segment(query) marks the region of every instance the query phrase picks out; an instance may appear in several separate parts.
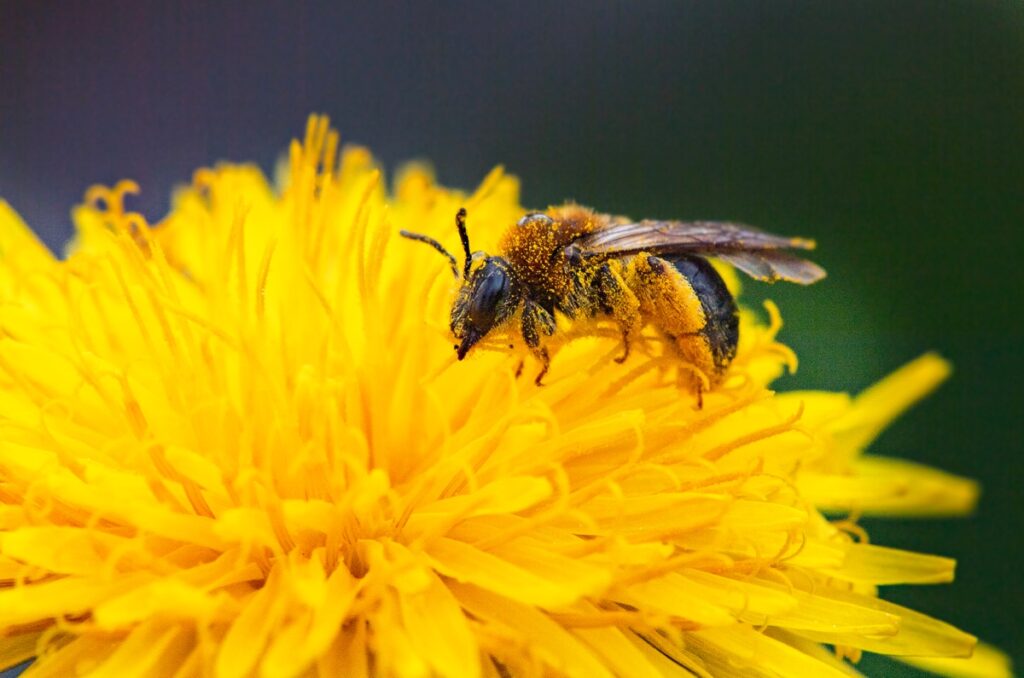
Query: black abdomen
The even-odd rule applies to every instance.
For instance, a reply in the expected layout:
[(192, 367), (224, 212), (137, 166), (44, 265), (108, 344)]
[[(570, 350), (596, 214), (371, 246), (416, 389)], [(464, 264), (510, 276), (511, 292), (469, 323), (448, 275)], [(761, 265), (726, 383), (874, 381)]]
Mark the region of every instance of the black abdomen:
[(701, 333), (707, 338), (716, 368), (723, 369), (730, 363), (736, 353), (739, 333), (737, 305), (722, 278), (710, 263), (702, 257), (691, 256), (689, 257), (675, 257), (668, 259), (688, 281), (701, 303), (707, 322)]

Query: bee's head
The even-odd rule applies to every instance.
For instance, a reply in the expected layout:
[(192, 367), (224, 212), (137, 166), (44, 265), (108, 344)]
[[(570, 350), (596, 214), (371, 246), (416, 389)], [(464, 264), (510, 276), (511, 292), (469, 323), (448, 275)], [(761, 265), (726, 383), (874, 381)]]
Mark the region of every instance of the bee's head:
[[(466, 225), (466, 211), (463, 207), (456, 215), (456, 223), (465, 255), (461, 276), (463, 282), (451, 312), (451, 331), (460, 342), (456, 347), (459, 360), (493, 328), (507, 319), (514, 313), (519, 300), (514, 279), (508, 263), (505, 259), (482, 252), (471, 253)], [(425, 235), (401, 231), (403, 237), (426, 243), (446, 257), (456, 278), (460, 277), (456, 258), (437, 241)]]
[(471, 273), (465, 282), (452, 309), (451, 328), (456, 337), (461, 340), (456, 349), (460, 360), (464, 358), (469, 349), (483, 338), (490, 330), (513, 314), (518, 302), (514, 281), (507, 261), (500, 257), (477, 253), (472, 258), (481, 262)]

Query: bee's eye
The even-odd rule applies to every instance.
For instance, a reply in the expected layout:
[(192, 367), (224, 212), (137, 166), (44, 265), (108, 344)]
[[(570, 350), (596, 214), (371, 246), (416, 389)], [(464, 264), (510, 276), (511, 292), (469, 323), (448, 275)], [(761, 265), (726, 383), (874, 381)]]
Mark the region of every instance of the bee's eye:
[(510, 293), (510, 281), (504, 268), (494, 259), (489, 259), (477, 272), (473, 278), (471, 295), (468, 308), (469, 323), (484, 333), (505, 313), (503, 307)]
[(521, 228), (531, 225), (551, 226), (554, 223), (552, 218), (543, 213), (531, 213), (524, 216), (517, 222), (517, 226)]
[(451, 326), (453, 333), (461, 340), (456, 348), (458, 357), (461, 361), (468, 351), (489, 333), (495, 326), (508, 319), (516, 310), (519, 300), (508, 262), (500, 257), (485, 257), (482, 264), (473, 272), (469, 281), (464, 284), (459, 293), (459, 297), (452, 309)]

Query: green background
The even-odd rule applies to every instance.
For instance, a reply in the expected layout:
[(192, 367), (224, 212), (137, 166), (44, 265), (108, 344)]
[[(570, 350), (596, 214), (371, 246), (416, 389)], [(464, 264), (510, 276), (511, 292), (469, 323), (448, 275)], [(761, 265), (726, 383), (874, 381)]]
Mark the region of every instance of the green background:
[[(368, 144), (390, 168), (410, 157), (430, 157), (444, 183), (472, 187), (498, 161), (522, 177), (525, 204), (541, 207), (570, 198), (606, 211), (636, 216), (736, 219), (782, 233), (816, 237), (829, 278), (813, 288), (746, 286), (753, 298), (768, 295), (780, 304), (787, 324), (782, 336), (801, 356), (801, 372), (780, 382), (782, 388), (860, 389), (924, 350), (936, 349), (956, 364), (952, 380), (877, 441), (874, 451), (918, 460), (981, 480), (985, 490), (975, 518), (949, 521), (867, 521), (874, 542), (955, 556), (960, 562), (955, 586), (887, 589), (886, 597), (947, 619), (1024, 659), (1020, 472), (1024, 367), (1021, 255), (1024, 202), (1024, 11), (1020, 2), (960, 2), (472, 3), (341, 5), (324, 1), (184, 8), (168, 3), (36, 3), (7, 1), (0, 8), (0, 191), (55, 248), (70, 234), (67, 211), (88, 184), (133, 177), (144, 186), (136, 207), (155, 219), (166, 210), (168, 192), (197, 167), (220, 159), (255, 160), (268, 168), (311, 111), (328, 112), (347, 140)], [(860, 667), (872, 675), (892, 675), (890, 665), (868, 658)]]

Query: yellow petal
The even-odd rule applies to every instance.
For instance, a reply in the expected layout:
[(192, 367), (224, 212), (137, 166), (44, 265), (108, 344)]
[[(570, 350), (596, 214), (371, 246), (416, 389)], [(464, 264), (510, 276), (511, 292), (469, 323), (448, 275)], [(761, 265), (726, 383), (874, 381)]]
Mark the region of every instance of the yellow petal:
[(133, 525), (144, 531), (177, 540), (183, 543), (196, 543), (219, 550), (226, 546), (226, 542), (215, 535), (213, 521), (200, 516), (175, 512), (157, 502), (144, 483), (136, 474), (110, 471), (105, 473), (95, 469), (97, 475), (86, 482), (70, 474), (52, 474), (46, 478), (45, 483), (51, 493), (71, 505), (95, 514), (110, 516), (125, 524)]
[(427, 662), (438, 675), (445, 676), (464, 676), (471, 678), (479, 677), (480, 661), (476, 640), (467, 623), (466, 617), (453, 595), (436, 575), (431, 574), (428, 586), (421, 593), (399, 597), (401, 619), (408, 632), (412, 646)]
[(814, 632), (820, 637), (833, 637), (840, 638), (849, 636), (860, 637), (864, 636), (879, 637), (893, 636), (899, 632), (901, 617), (866, 606), (833, 599), (829, 595), (832, 591), (823, 589), (824, 596), (801, 591), (791, 592), (799, 603), (787, 612), (776, 616), (760, 617), (746, 614), (741, 617), (748, 621), (801, 632)]
[(643, 634), (639, 632), (629, 639), (646, 660), (663, 676), (670, 678), (716, 678), (706, 670), (704, 662), (680, 645), (671, 640), (652, 634)]
[(170, 578), (152, 582), (123, 595), (115, 597), (96, 606), (93, 613), (97, 626), (105, 630), (123, 629), (156, 617), (168, 619), (179, 618), (185, 620), (212, 620), (220, 611), (225, 615), (236, 612), (237, 606), (230, 603), (226, 595), (210, 595), (202, 590)]
[(112, 579), (71, 577), (36, 583), (28, 586), (0, 589), (0, 628), (61, 616), (72, 616), (89, 610), (99, 603), (152, 580), (153, 576), (140, 572), (122, 574)]
[(840, 566), (820, 568), (822, 572), (838, 579), (859, 583), (877, 585), (903, 584), (907, 583), (922, 584), (944, 583), (953, 581), (956, 561), (952, 559), (862, 543), (858, 543), (848, 546), (846, 557)]
[(85, 635), (73, 639), (46, 656), (45, 661), (36, 661), (27, 670), (27, 674), (33, 678), (66, 678), (70, 676), (86, 675), (104, 662), (118, 648), (118, 640), (112, 637)]
[(307, 602), (312, 605), (312, 611), (293, 621), (274, 638), (261, 664), (261, 672), (267, 676), (283, 676), (299, 674), (326, 652), (336, 640), (353, 602), (360, 589), (360, 583), (343, 567), (338, 567), (328, 576), (321, 600)]
[(731, 578), (697, 570), (683, 570), (682, 574), (694, 587), (694, 595), (713, 601), (737, 613), (767, 616), (773, 618), (789, 613), (797, 607), (799, 599), (790, 592), (756, 581)]
[(199, 487), (216, 491), (220, 494), (226, 494), (222, 479), (223, 471), (213, 462), (197, 453), (177, 445), (169, 445), (165, 447), (167, 462), (180, 474), (197, 483)]
[(782, 552), (791, 542), (793, 532), (805, 526), (809, 517), (806, 510), (775, 502), (738, 499), (729, 501), (727, 510), (706, 528), (673, 537), (674, 543), (687, 548), (698, 550), (710, 549), (731, 554), (740, 554), (751, 557), (761, 557)]
[(560, 518), (554, 524), (572, 529), (576, 534), (597, 535), (618, 534), (630, 538), (634, 541), (657, 540), (661, 537), (685, 533), (715, 524), (730, 507), (733, 501), (731, 497), (710, 494), (688, 493), (666, 493), (650, 496), (611, 498), (596, 498), (581, 506), (587, 516), (594, 520), (588, 524), (582, 523), (570, 513)]
[(798, 635), (817, 641), (860, 648), (867, 651), (900, 656), (969, 657), (977, 643), (976, 638), (948, 624), (901, 606), (874, 597), (845, 592), (836, 589), (820, 590), (818, 595), (898, 618), (898, 632), (889, 635), (879, 636), (844, 633), (833, 634), (803, 630), (795, 631)]
[(818, 661), (829, 666), (843, 674), (857, 678), (863, 678), (863, 674), (857, 670), (834, 652), (833, 648), (797, 636), (782, 629), (771, 628), (764, 631), (767, 635), (798, 649)]
[(230, 627), (220, 647), (216, 660), (215, 669), (217, 678), (240, 678), (251, 674), (263, 652), (268, 640), (281, 620), (287, 600), (283, 594), (281, 582), (283, 575), (280, 568), (275, 568), (264, 586), (243, 603), (244, 607)]
[(807, 534), (806, 540), (798, 552), (786, 560), (787, 565), (818, 570), (827, 570), (832, 571), (841, 567), (847, 557), (847, 544), (838, 544), (831, 540), (821, 539)]
[(992, 646), (981, 643), (975, 647), (973, 655), (966, 659), (919, 657), (898, 657), (900, 661), (936, 674), (953, 678), (1010, 678), (1013, 674), (1012, 666), (1008, 656)]
[(635, 644), (626, 635), (633, 635), (628, 631), (612, 627), (602, 628), (579, 628), (572, 631), (574, 635), (590, 647), (591, 651), (598, 655), (615, 675), (633, 678), (660, 678), (663, 674), (655, 663)]
[(227, 509), (219, 515), (212, 531), (225, 542), (235, 542), (248, 545), (256, 545), (268, 548), (278, 548), (278, 541), (269, 518), (266, 512), (255, 508), (245, 507)]
[(610, 678), (612, 674), (589, 647), (541, 612), (533, 608), (484, 590), (473, 585), (453, 584), (452, 591), (461, 604), (476, 617), (508, 627), (524, 637), (530, 651), (556, 672), (580, 678), (597, 678), (605, 675)]
[(487, 484), (476, 491), (436, 501), (419, 506), (407, 524), (407, 534), (414, 536), (426, 531), (434, 530), (438, 526), (446, 527), (457, 521), (477, 516), (516, 513), (534, 506), (549, 497), (552, 492), (551, 483), (544, 478), (526, 477), (511, 477), (501, 479)]
[[(611, 581), (611, 574), (605, 566), (574, 555), (564, 555), (558, 552), (557, 547), (567, 545), (559, 542), (550, 542), (544, 539), (528, 537), (521, 538), (496, 545), (490, 550), (494, 555), (505, 560), (510, 564), (536, 574), (566, 590), (578, 592), (580, 596), (597, 594), (606, 590)], [(581, 545), (577, 542), (570, 541), (571, 546)]]
[(176, 668), (180, 661), (179, 657), (171, 657), (172, 665), (164, 665), (164, 670), (158, 670), (170, 648), (176, 644), (181, 645), (188, 633), (184, 627), (166, 625), (158, 619), (152, 619), (131, 631), (126, 638), (119, 643), (115, 651), (99, 666), (88, 675), (98, 678), (119, 678), (124, 676), (167, 675), (167, 669)]
[(348, 614), (349, 608), (360, 589), (360, 582), (354, 579), (351, 574), (346, 568), (338, 567), (328, 576), (323, 598), (319, 602), (318, 613), (313, 622), (309, 639), (309, 643), (314, 651), (318, 651), (328, 644), (333, 637), (338, 627)]
[(78, 528), (51, 526), (24, 527), (0, 535), (0, 550), (5, 556), (16, 559), (26, 564), (43, 568), (55, 573), (87, 576), (100, 573), (105, 568), (105, 556), (119, 545), (125, 543), (124, 539), (106, 533)]
[(621, 601), (643, 610), (658, 611), (705, 626), (715, 626), (735, 624), (736, 619), (731, 609), (716, 598), (709, 595), (705, 588), (700, 587), (691, 580), (676, 573), (670, 573), (664, 576), (632, 584), (621, 596)]
[(908, 363), (859, 394), (855, 399), (853, 416), (843, 422), (836, 435), (846, 443), (858, 449), (866, 449), (881, 431), (908, 408), (930, 393), (950, 375), (951, 365), (937, 354), (928, 353)]
[[(29, 228), (25, 224), (7, 201), (0, 199), (0, 282), (13, 285), (13, 280), (7, 280), (3, 271), (9, 267), (24, 271), (44, 271), (55, 262), (54, 257)], [(0, 284), (0, 299), (5, 298), (7, 290)]]
[(817, 660), (793, 647), (744, 625), (739, 625), (731, 627), (708, 629), (686, 634), (685, 643), (703, 659), (709, 672), (716, 677), (733, 677), (739, 678), (753, 675), (810, 676), (825, 678), (849, 678), (847, 674), (826, 663)]
[(319, 656), (317, 661), (316, 670), (318, 678), (334, 678), (338, 676), (345, 676), (349, 678), (366, 678), (370, 675), (366, 623), (360, 619), (341, 629), (334, 641), (328, 650)]
[(381, 598), (380, 603), (369, 618), (373, 632), (371, 645), (376, 662), (375, 671), (382, 675), (395, 676), (402, 678), (428, 678), (432, 672), (425, 656), (418, 651), (409, 635), (408, 629), (401, 623), (398, 614), (396, 597), (392, 592)]
[(433, 541), (424, 552), (434, 568), (440, 573), (457, 581), (474, 584), (482, 588), (521, 602), (550, 609), (566, 606), (601, 587), (588, 580), (574, 581), (560, 577), (558, 581), (553, 581), (545, 576), (556, 574), (548, 567), (541, 575), (527, 566), (510, 562), (493, 554), (456, 540), (444, 538)]
[(21, 580), (30, 580), (39, 578), (47, 574), (45, 570), (41, 570), (12, 559), (0, 555), (0, 584), (6, 584)]
[(818, 474), (810, 472), (800, 474), (796, 479), (802, 495), (825, 512), (844, 512), (855, 511), (869, 516), (880, 515), (900, 515), (930, 517), (957, 515), (972, 512), (977, 501), (979, 490), (976, 482), (908, 461), (872, 456), (864, 456), (854, 461), (850, 476)]
[(304, 610), (293, 614), (276, 632), (260, 664), (260, 675), (266, 678), (289, 678), (302, 674), (316, 657), (303, 652), (304, 641), (308, 634), (314, 614), (312, 610)]

